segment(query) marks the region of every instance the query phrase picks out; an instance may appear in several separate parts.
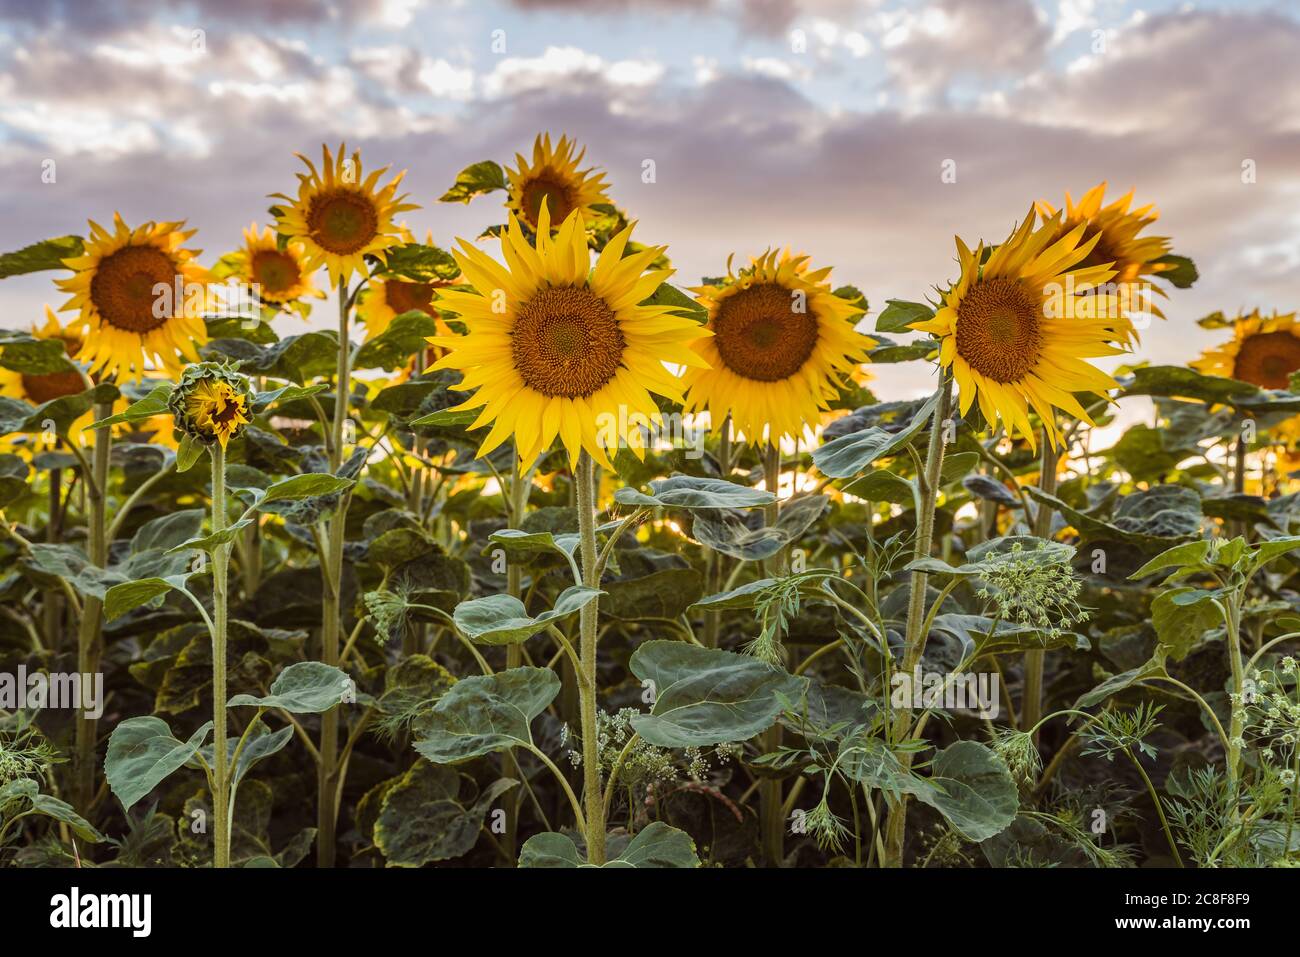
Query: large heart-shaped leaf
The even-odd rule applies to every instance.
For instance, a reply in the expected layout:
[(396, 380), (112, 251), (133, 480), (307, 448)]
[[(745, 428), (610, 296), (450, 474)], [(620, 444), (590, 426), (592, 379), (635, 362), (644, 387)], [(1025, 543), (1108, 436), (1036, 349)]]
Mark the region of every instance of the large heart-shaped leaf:
[(283, 670), (272, 683), (269, 695), (262, 697), (240, 694), (230, 698), (227, 707), (248, 705), (264, 708), (277, 708), (297, 714), (309, 714), (325, 712), (355, 693), (355, 685), (348, 675), (336, 667), (319, 662), (309, 661), (294, 663)]
[(666, 507), (684, 509), (739, 509), (767, 506), (776, 499), (771, 492), (753, 489), (723, 480), (678, 475), (650, 482), (651, 494), (646, 494), (631, 488), (620, 488), (615, 493), (615, 500), (621, 504), (646, 507)]
[(785, 708), (798, 701), (808, 686), (808, 678), (793, 676), (782, 669), (758, 659), (718, 649), (711, 649), (676, 641), (655, 640), (641, 644), (628, 664), (636, 678), (651, 682), (655, 698), (651, 714), (639, 714), (632, 719), (633, 727), (645, 741), (663, 748), (700, 747), (747, 739), (769, 728)]
[(111, 789), (127, 811), (164, 779), (187, 763), (202, 747), (213, 726), (210, 720), (183, 742), (176, 739), (165, 721), (153, 716), (142, 716), (128, 719), (118, 724), (110, 736), (104, 764), (106, 778)]
[(525, 640), (554, 622), (573, 614), (603, 594), (601, 590), (582, 586), (570, 586), (559, 595), (553, 608), (533, 617), (529, 616), (523, 603), (512, 596), (500, 594), (463, 602), (456, 606), (453, 617), (458, 628), (470, 639), (483, 644), (496, 645), (514, 644)]
[[(603, 866), (613, 868), (695, 868), (700, 866), (693, 839), (685, 832), (662, 822), (655, 821), (637, 833), (617, 857), (606, 862)], [(572, 868), (593, 866), (584, 861), (576, 845), (568, 836), (557, 832), (545, 832), (529, 839), (521, 849), (519, 864), (520, 868)]]
[(472, 676), (459, 681), (442, 695), (434, 709), (423, 718), (422, 736), (415, 746), (417, 751), (436, 764), (454, 764), (485, 754), (518, 746), (533, 748), (530, 724), (553, 701), (560, 689), (560, 680), (552, 670), (533, 667), (523, 667), (488, 675)]
[(461, 796), (464, 780), (454, 768), (419, 761), (386, 793), (374, 831), (374, 841), (390, 866), (421, 867), (429, 863), (457, 858), (469, 851), (478, 840), (486, 814), (499, 796), (517, 786), (518, 782), (509, 778), (497, 779), (475, 798), (465, 801)]

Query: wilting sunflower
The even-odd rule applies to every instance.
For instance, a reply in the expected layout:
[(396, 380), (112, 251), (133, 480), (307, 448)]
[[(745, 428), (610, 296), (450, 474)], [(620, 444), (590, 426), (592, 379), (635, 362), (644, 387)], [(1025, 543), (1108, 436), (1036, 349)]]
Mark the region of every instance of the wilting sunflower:
[(73, 295), (61, 310), (78, 310), (79, 316), (68, 325), (84, 335), (84, 345), (78, 357), (102, 375), (117, 373), (142, 377), (147, 360), (154, 360), (171, 373), (179, 372), (178, 352), (189, 361), (199, 361), (195, 343), (207, 341), (203, 319), (208, 272), (193, 261), (197, 253), (182, 246), (195, 232), (182, 230), (183, 222), (146, 223), (132, 230), (115, 213), (113, 234), (92, 221), (83, 254), (63, 261), (75, 275), (55, 282), (60, 289)]
[(655, 246), (624, 257), (632, 226), (614, 236), (592, 267), (581, 213), (573, 210), (553, 238), (546, 203), (542, 206), (534, 246), (513, 214), (501, 242), (504, 266), (462, 239), (454, 255), (473, 291), (447, 290), (440, 299), (467, 326), (467, 335), (433, 337), (430, 342), (449, 351), (430, 368), (458, 370), (464, 374), (458, 390), (474, 390), (474, 395), (455, 409), (482, 409), (471, 429), (492, 425), (478, 453), (484, 456), (513, 435), (523, 471), (559, 437), (573, 466), (584, 449), (603, 465), (610, 468), (609, 451), (623, 444), (641, 453), (641, 426), (659, 419), (651, 392), (681, 402), (680, 381), (664, 364), (699, 365), (703, 362), (688, 344), (708, 333), (700, 324), (674, 313), (671, 307), (640, 305), (673, 270), (643, 271), (664, 249)]
[[(1067, 191), (1065, 210), (1052, 241), (1061, 239), (1080, 224), (1084, 225), (1083, 241), (1098, 239), (1090, 254), (1077, 265), (1084, 267), (1108, 265), (1114, 270), (1113, 282), (1122, 287), (1123, 308), (1165, 317), (1150, 297), (1152, 293), (1168, 298), (1163, 288), (1150, 283), (1149, 279), (1173, 268), (1170, 264), (1156, 261), (1171, 251), (1168, 237), (1138, 235), (1158, 219), (1158, 212), (1152, 203), (1130, 211), (1134, 191), (1106, 206), (1102, 206), (1107, 183), (1102, 182), (1085, 193), (1076, 205)], [(1047, 202), (1039, 202), (1036, 209), (1046, 222), (1058, 212)]]
[(1204, 353), (1189, 365), (1206, 374), (1222, 376), (1248, 382), (1265, 389), (1287, 389), (1290, 375), (1300, 368), (1300, 325), (1296, 320), (1296, 314), (1275, 314), (1266, 318), (1256, 309), (1248, 315), (1238, 317), (1233, 324), (1233, 339)]
[(243, 232), (246, 245), (232, 256), (239, 280), (258, 286), (262, 302), (275, 306), (284, 306), (304, 297), (324, 298), (326, 294), (315, 286), (307, 261), (305, 244), (298, 242), (289, 242), (283, 249), (279, 248), (275, 229), (268, 226), (260, 234), (255, 223)]
[(507, 208), (536, 232), (539, 228), (540, 212), (544, 200), (549, 212), (550, 223), (565, 223), (573, 211), (580, 211), (587, 220), (593, 217), (592, 205), (609, 203), (603, 174), (591, 168), (579, 171), (578, 166), (585, 154), (585, 148), (578, 150), (576, 142), (562, 136), (553, 150), (549, 134), (536, 136), (531, 166), (522, 154), (516, 153), (518, 168), (506, 170), (509, 183)]
[(694, 288), (698, 301), (709, 310), (708, 327), (714, 336), (698, 341), (694, 347), (709, 367), (688, 370), (683, 379), (688, 388), (686, 412), (709, 411), (712, 428), (721, 428), (727, 416), (748, 440), (774, 442), (803, 434), (805, 426), (815, 424), (828, 402), (862, 362), (875, 341), (857, 332), (853, 325), (863, 309), (833, 294), (827, 281), (830, 267), (809, 271), (809, 258), (769, 250), (735, 275), (728, 260), (728, 275), (720, 285)]
[(1103, 393), (1116, 384), (1112, 378), (1083, 360), (1122, 352), (1109, 343), (1121, 339), (1128, 320), (1119, 317), (1118, 297), (1107, 292), (1090, 295), (1062, 294), (1065, 289), (1081, 290), (1109, 280), (1114, 273), (1107, 264), (1082, 265), (1098, 243), (1098, 234), (1084, 240), (1085, 226), (1080, 224), (1059, 239), (1059, 213), (1035, 230), (1033, 209), (1011, 237), (985, 257), (982, 243), (973, 251), (957, 237), (961, 279), (942, 294), (941, 306), (933, 318), (911, 326), (940, 338), (939, 363), (951, 368), (959, 390), (961, 412), (964, 416), (976, 399), (990, 427), (1001, 417), (1011, 435), (1017, 428), (1035, 450), (1037, 446), (1027, 412), (1036, 410), (1054, 447), (1060, 441), (1053, 406), (1092, 424), (1073, 392)]
[(324, 145), (321, 173), (303, 154), (297, 154), (311, 172), (297, 174), (300, 184), (296, 200), (284, 194), (272, 194), (290, 204), (279, 208), (277, 227), (279, 233), (303, 241), (309, 269), (327, 267), (332, 285), (336, 286), (356, 272), (365, 273), (364, 256), (371, 255), (384, 262), (386, 250), (409, 240), (408, 230), (392, 221), (395, 214), (420, 207), (402, 202), (407, 197), (396, 192), (405, 172), (398, 173), (385, 186), (379, 187), (379, 180), (389, 167), (373, 171), (364, 180), (359, 150), (345, 158), (346, 147), (341, 144), (336, 157)]

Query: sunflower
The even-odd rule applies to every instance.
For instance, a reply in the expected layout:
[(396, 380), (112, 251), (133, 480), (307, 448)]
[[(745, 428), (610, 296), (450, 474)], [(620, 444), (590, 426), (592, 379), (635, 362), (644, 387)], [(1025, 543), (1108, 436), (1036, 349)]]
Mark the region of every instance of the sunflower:
[(195, 231), (184, 231), (182, 222), (146, 223), (132, 230), (115, 213), (113, 234), (90, 221), (90, 236), (81, 255), (63, 261), (74, 273), (72, 277), (55, 281), (60, 289), (73, 295), (61, 310), (76, 310), (80, 315), (68, 325), (85, 335), (80, 358), (99, 374), (128, 373), (140, 378), (151, 358), (172, 374), (179, 371), (178, 352), (188, 361), (199, 361), (194, 342), (206, 342), (202, 303), (206, 299), (208, 272), (193, 261), (198, 252), (182, 248)]
[(827, 281), (830, 267), (810, 271), (808, 257), (769, 250), (735, 275), (728, 260), (728, 275), (720, 285), (694, 288), (699, 303), (708, 309), (708, 327), (714, 336), (697, 342), (695, 348), (709, 367), (688, 370), (683, 379), (688, 389), (685, 409), (689, 412), (708, 410), (712, 427), (719, 429), (728, 417), (748, 440), (776, 442), (783, 437), (797, 437), (829, 407), (828, 403), (864, 361), (875, 341), (855, 331), (854, 323), (864, 310), (832, 293)]
[(433, 305), (435, 290), (445, 283), (419, 282), (397, 279), (377, 279), (372, 279), (357, 309), (358, 315), (366, 325), (365, 341), (368, 341), (382, 334), (396, 317), (410, 311), (421, 311), (435, 319), (438, 327), (438, 335), (451, 335), (451, 330), (442, 319), (440, 313)]
[(257, 285), (261, 302), (275, 306), (284, 306), (304, 297), (325, 298), (325, 293), (315, 286), (307, 261), (305, 244), (298, 242), (288, 242), (283, 249), (279, 247), (275, 229), (268, 226), (260, 234), (255, 223), (243, 231), (245, 246), (231, 257), (236, 269), (235, 275), (244, 282)]
[(577, 151), (577, 143), (562, 136), (553, 150), (549, 134), (536, 136), (531, 166), (522, 154), (516, 153), (517, 170), (506, 169), (509, 182), (507, 208), (534, 231), (539, 229), (540, 211), (544, 201), (549, 210), (551, 223), (566, 222), (573, 211), (580, 211), (586, 220), (594, 217), (593, 205), (609, 203), (603, 173), (577, 169), (585, 154), (585, 148)]
[[(0, 389), (6, 397), (17, 398), (36, 406), (55, 399), (82, 393), (88, 388), (86, 380), (80, 372), (73, 369), (48, 373), (22, 373), (0, 367)], [(71, 359), (75, 359), (83, 348), (84, 338), (76, 329), (62, 327), (54, 313), (46, 306), (46, 323), (38, 328), (34, 323), (30, 332), (35, 338), (47, 340), (62, 340), (66, 354)], [(93, 412), (89, 411), (72, 423), (67, 434), (73, 438), (94, 419)]]
[(501, 242), (504, 266), (462, 239), (454, 255), (472, 289), (444, 291), (440, 299), (468, 327), (465, 336), (435, 336), (430, 342), (449, 351), (430, 368), (459, 370), (464, 376), (457, 389), (475, 393), (456, 410), (482, 409), (472, 428), (492, 426), (477, 454), (483, 457), (513, 435), (522, 472), (559, 437), (574, 467), (583, 449), (606, 467), (611, 467), (608, 451), (624, 444), (642, 454), (641, 426), (660, 419), (652, 393), (681, 402), (680, 383), (664, 363), (699, 366), (703, 362), (688, 344), (709, 333), (693, 320), (675, 314), (672, 307), (641, 305), (673, 270), (643, 271), (664, 249), (655, 246), (624, 256), (632, 226), (614, 236), (592, 267), (581, 213), (575, 209), (552, 238), (547, 203), (542, 203), (534, 245), (513, 214)]
[(1296, 314), (1275, 314), (1266, 318), (1256, 309), (1248, 315), (1238, 317), (1233, 324), (1233, 337), (1230, 341), (1204, 352), (1200, 358), (1190, 363), (1191, 367), (1206, 374), (1227, 377), (1250, 383), (1265, 389), (1284, 390), (1288, 388), (1290, 374), (1300, 369), (1300, 325), (1296, 320)]
[(249, 380), (228, 365), (208, 362), (187, 367), (168, 401), (168, 408), (173, 413), (175, 428), (203, 445), (220, 444), (222, 448), (250, 422), (253, 397)]
[[(1125, 308), (1165, 318), (1151, 298), (1152, 292), (1167, 298), (1167, 291), (1147, 280), (1174, 267), (1157, 261), (1170, 252), (1170, 239), (1160, 236), (1139, 236), (1141, 232), (1158, 219), (1158, 211), (1151, 204), (1132, 210), (1133, 191), (1107, 206), (1102, 206), (1107, 183), (1102, 182), (1085, 193), (1077, 205), (1066, 192), (1066, 207), (1052, 241), (1058, 241), (1079, 225), (1084, 225), (1084, 242), (1097, 237), (1096, 245), (1078, 266), (1087, 267), (1110, 264), (1115, 273), (1112, 281), (1121, 287)], [(1058, 213), (1049, 203), (1039, 202), (1036, 208), (1045, 221)]]
[(364, 180), (359, 150), (345, 159), (345, 146), (341, 145), (336, 157), (323, 145), (322, 173), (303, 154), (297, 154), (311, 172), (297, 174), (300, 184), (296, 200), (284, 194), (273, 194), (273, 198), (285, 200), (289, 205), (277, 209), (277, 231), (293, 239), (300, 239), (306, 250), (307, 267), (313, 271), (323, 265), (328, 269), (332, 286), (336, 286), (356, 272), (365, 273), (364, 256), (371, 255), (383, 262), (388, 249), (407, 241), (408, 231), (392, 222), (395, 214), (420, 207), (402, 202), (407, 196), (395, 193), (405, 173), (397, 174), (380, 189), (378, 181), (389, 167), (373, 171)]
[(1027, 414), (1030, 408), (1037, 412), (1054, 447), (1060, 442), (1053, 406), (1093, 424), (1072, 393), (1084, 391), (1102, 395), (1116, 384), (1112, 378), (1083, 360), (1122, 353), (1109, 343), (1122, 338), (1128, 320), (1116, 317), (1120, 306), (1115, 294), (1062, 295), (1062, 290), (1086, 290), (1113, 277), (1108, 264), (1082, 265), (1098, 243), (1099, 234), (1084, 240), (1085, 225), (1079, 224), (1060, 238), (1059, 213), (1035, 229), (1033, 209), (1010, 238), (986, 256), (982, 243), (973, 251), (957, 237), (961, 279), (942, 294), (940, 307), (932, 319), (912, 324), (912, 328), (938, 336), (940, 366), (951, 368), (959, 390), (961, 414), (965, 415), (976, 400), (990, 427), (1001, 417), (1011, 435), (1017, 428), (1036, 451), (1035, 435)]

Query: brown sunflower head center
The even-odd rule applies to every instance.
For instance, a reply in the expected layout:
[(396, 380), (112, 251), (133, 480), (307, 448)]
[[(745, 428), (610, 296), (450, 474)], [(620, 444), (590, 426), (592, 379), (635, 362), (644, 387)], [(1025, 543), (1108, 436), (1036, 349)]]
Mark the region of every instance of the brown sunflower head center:
[(611, 380), (620, 367), (626, 343), (616, 317), (605, 301), (586, 288), (565, 286), (543, 288), (518, 310), (512, 334), (512, 355), (515, 368), (527, 386), (545, 395), (572, 398), (592, 396)]
[(430, 315), (435, 315), (431, 305), (433, 290), (432, 284), (390, 280), (385, 282), (384, 289), (387, 305), (398, 315), (415, 309)]
[(521, 207), (527, 221), (534, 229), (538, 226), (541, 206), (545, 200), (552, 224), (561, 224), (577, 206), (572, 186), (558, 178), (544, 174), (533, 178), (524, 184), (521, 193)]
[(1233, 377), (1269, 389), (1288, 389), (1290, 374), (1300, 368), (1300, 338), (1287, 331), (1276, 331), (1250, 335), (1242, 341), (1234, 365)]
[(338, 255), (350, 255), (362, 250), (377, 236), (379, 229), (378, 213), (373, 201), (363, 194), (342, 189), (316, 195), (311, 199), (307, 215), (307, 223), (311, 238), (325, 251)]
[(262, 294), (269, 299), (294, 287), (301, 280), (301, 271), (296, 258), (286, 252), (275, 250), (263, 250), (255, 253), (252, 258), (251, 269), (253, 281), (260, 285)]
[(713, 322), (714, 340), (723, 362), (730, 371), (745, 378), (766, 382), (780, 381), (796, 373), (812, 354), (818, 340), (818, 322), (816, 316), (808, 311), (806, 297), (794, 295), (793, 291), (777, 283), (760, 283), (721, 299)]
[[(124, 246), (103, 258), (96, 269), (90, 285), (90, 298), (103, 321), (117, 329), (138, 334), (147, 333), (163, 325), (170, 317), (170, 309), (162, 307), (176, 286), (177, 272), (173, 259), (153, 245)], [(162, 296), (154, 290), (161, 284), (168, 291)]]
[(1042, 350), (1042, 305), (1019, 280), (1008, 278), (975, 281), (959, 303), (956, 327), (956, 352), (975, 370), (991, 380), (1001, 383), (1019, 381), (1035, 368)]
[(22, 384), (26, 396), (37, 404), (70, 395), (79, 394), (84, 391), (86, 387), (80, 374), (74, 371), (66, 371), (44, 374), (22, 374)]

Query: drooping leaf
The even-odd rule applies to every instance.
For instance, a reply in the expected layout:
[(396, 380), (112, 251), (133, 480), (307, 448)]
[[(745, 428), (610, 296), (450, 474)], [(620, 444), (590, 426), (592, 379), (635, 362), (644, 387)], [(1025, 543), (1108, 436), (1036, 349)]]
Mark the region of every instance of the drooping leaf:
[(312, 714), (325, 712), (355, 693), (355, 685), (351, 678), (339, 668), (316, 661), (304, 661), (290, 665), (281, 672), (272, 684), (268, 696), (258, 697), (247, 694), (237, 694), (229, 700), (227, 707), (252, 706), (264, 708), (277, 708), (297, 714)]
[(532, 667), (521, 667), (493, 674), (463, 678), (442, 695), (434, 709), (425, 717), (421, 735), (415, 746), (418, 752), (436, 764), (455, 764), (485, 754), (518, 746), (533, 747), (530, 724), (553, 701), (560, 689), (560, 680), (552, 670)]
[(482, 644), (499, 645), (513, 644), (524, 641), (549, 625), (575, 613), (602, 594), (601, 590), (575, 585), (567, 588), (557, 598), (554, 607), (533, 617), (529, 616), (522, 601), (509, 595), (499, 594), (460, 603), (456, 608), (453, 617), (458, 628), (471, 640)]
[(639, 680), (652, 683), (654, 702), (651, 713), (636, 715), (631, 724), (645, 741), (660, 747), (700, 747), (748, 739), (772, 726), (783, 709), (798, 701), (808, 686), (808, 678), (791, 675), (782, 669), (753, 657), (674, 641), (656, 640), (642, 643), (629, 661), (629, 668)]
[(110, 736), (104, 764), (105, 774), (111, 789), (127, 811), (164, 779), (187, 763), (202, 747), (213, 727), (211, 720), (204, 724), (185, 743), (176, 739), (165, 721), (152, 716), (128, 718), (117, 725)]

